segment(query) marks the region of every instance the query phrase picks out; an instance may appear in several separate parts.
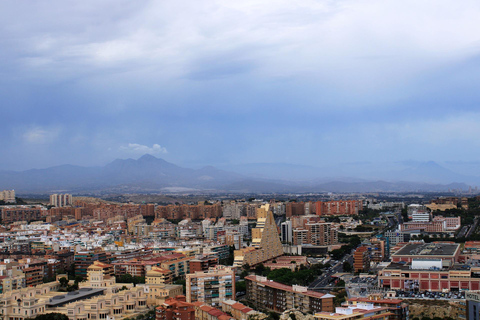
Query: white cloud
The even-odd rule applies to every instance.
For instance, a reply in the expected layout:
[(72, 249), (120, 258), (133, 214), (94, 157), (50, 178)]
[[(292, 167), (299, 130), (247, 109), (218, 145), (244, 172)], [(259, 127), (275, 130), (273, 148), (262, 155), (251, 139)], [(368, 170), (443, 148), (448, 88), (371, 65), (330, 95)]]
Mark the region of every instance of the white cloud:
[(28, 129), (23, 133), (22, 137), (25, 142), (32, 144), (45, 144), (51, 142), (57, 138), (60, 132), (60, 128), (48, 128), (34, 127)]
[(153, 144), (153, 146), (151, 147), (147, 147), (149, 146), (134, 143), (130, 143), (126, 146), (122, 146), (120, 147), (120, 151), (138, 155), (151, 154), (162, 154), (168, 153), (167, 148), (163, 147), (158, 144)]
[[(3, 7), (5, 26), (22, 21), (14, 30), (14, 39), (24, 39), (13, 44), (4, 46), (3, 50), (25, 52), (19, 57), (29, 71), (37, 71), (42, 68), (60, 74), (91, 73), (91, 68), (97, 69), (116, 67), (124, 71), (137, 70), (141, 65), (159, 70), (165, 78), (185, 76), (199, 61), (214, 60), (230, 51), (258, 62), (257, 75), (271, 77), (313, 74), (317, 77), (343, 82), (357, 80), (356, 85), (365, 85), (365, 78), (351, 77), (352, 73), (384, 81), (395, 76), (411, 76), (421, 68), (430, 68), (454, 58), (460, 59), (477, 53), (480, 6), (476, 0), (466, 0), (460, 5), (457, 1), (449, 0), (434, 1), (332, 0), (317, 1), (305, 0), (295, 2), (283, 0), (249, 1), (227, 1), (213, 0), (197, 1), (181, 0), (171, 2), (152, 2), (134, 5), (126, 3), (121, 5), (111, 2), (99, 7), (97, 2), (86, 1), (79, 7), (71, 8), (63, 2), (57, 2), (56, 10), (52, 12), (52, 4), (45, 5), (37, 4), (36, 16), (30, 16), (29, 11), (15, 10), (11, 2)], [(7, 15), (10, 8), (24, 16)]]

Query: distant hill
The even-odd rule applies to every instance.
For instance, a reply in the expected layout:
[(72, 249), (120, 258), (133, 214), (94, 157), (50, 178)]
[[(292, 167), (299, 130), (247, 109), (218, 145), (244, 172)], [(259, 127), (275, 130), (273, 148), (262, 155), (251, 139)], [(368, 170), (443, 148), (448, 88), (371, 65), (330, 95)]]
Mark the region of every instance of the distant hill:
[[(433, 162), (398, 163), (383, 171), (377, 166), (376, 175), (367, 173), (374, 168), (370, 163), (348, 164), (342, 167), (343, 171), (335, 171), (335, 168), (321, 168), (284, 164), (255, 164), (243, 166), (239, 173), (208, 166), (200, 169), (184, 168), (151, 155), (145, 155), (137, 159), (118, 159), (102, 167), (86, 167), (67, 165), (22, 171), (0, 171), (0, 189), (15, 189), (19, 193), (47, 193), (60, 192), (83, 193), (97, 192), (114, 193), (135, 193), (156, 192), (177, 190), (181, 192), (190, 190), (195, 191), (259, 193), (332, 192), (375, 192), (444, 191), (451, 189), (468, 189), (466, 182), (475, 182), (476, 177), (467, 177), (460, 175)], [(335, 172), (340, 172), (342, 176), (335, 176)], [(356, 176), (347, 174), (357, 172)]]
[(223, 185), (244, 179), (241, 175), (216, 169), (212, 167), (205, 167), (197, 170), (181, 167), (150, 155), (145, 155), (137, 159), (115, 160), (103, 167), (85, 167), (66, 165), (18, 172), (10, 171), (0, 171), (0, 189), (5, 188), (20, 190), (24, 192), (43, 192), (66, 191), (74, 192), (97, 191), (110, 189), (139, 191), (146, 190), (153, 191), (168, 187), (181, 187), (202, 189), (211, 188), (217, 188)]

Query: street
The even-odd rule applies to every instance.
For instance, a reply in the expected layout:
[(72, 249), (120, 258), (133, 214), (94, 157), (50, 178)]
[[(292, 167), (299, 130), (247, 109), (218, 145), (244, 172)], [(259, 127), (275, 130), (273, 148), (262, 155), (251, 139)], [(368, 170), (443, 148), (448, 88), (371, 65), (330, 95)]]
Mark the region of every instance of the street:
[(353, 257), (351, 254), (347, 254), (347, 255), (325, 271), (322, 275), (318, 277), (315, 281), (310, 284), (308, 288), (315, 291), (330, 291), (333, 284), (334, 278), (331, 276), (335, 274), (343, 271), (343, 264), (346, 260), (353, 268)]

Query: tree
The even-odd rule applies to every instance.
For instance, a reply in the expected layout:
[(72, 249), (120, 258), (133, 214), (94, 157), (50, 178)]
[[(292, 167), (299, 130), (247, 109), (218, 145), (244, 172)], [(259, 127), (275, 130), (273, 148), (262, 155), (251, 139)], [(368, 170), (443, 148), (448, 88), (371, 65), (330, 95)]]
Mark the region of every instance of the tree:
[(235, 283), (235, 288), (237, 292), (245, 292), (246, 290), (246, 285), (245, 281), (239, 281)]
[(174, 281), (174, 284), (181, 285), (182, 285), (183, 289), (183, 292), (185, 295), (186, 291), (186, 280), (184, 279), (176, 279), (178, 280)]
[(228, 257), (220, 260), (219, 263), (219, 264), (226, 265), (233, 265), (234, 261), (234, 254), (235, 248), (234, 246), (230, 246), (229, 249), (229, 253)]
[(73, 291), (78, 290), (79, 286), (78, 288), (78, 283), (76, 282), (72, 285), (68, 285), (67, 287), (67, 291), (69, 292)]
[(255, 269), (255, 274), (260, 275), (262, 275), (265, 270), (266, 269), (264, 265), (260, 263), (256, 265), (254, 271)]
[(279, 314), (276, 313), (272, 311), (273, 312), (269, 312), (267, 320), (268, 319), (279, 320), (280, 318)]
[(352, 267), (350, 263), (347, 261), (346, 260), (343, 264), (343, 271), (346, 272), (350, 272), (352, 271)]
[(119, 283), (133, 283), (133, 276), (130, 274), (122, 274), (124, 275), (120, 275), (116, 276), (116, 282)]
[(68, 284), (68, 282), (69, 282), (67, 278), (63, 277), (59, 279), (60, 285), (62, 288), (66, 288)]

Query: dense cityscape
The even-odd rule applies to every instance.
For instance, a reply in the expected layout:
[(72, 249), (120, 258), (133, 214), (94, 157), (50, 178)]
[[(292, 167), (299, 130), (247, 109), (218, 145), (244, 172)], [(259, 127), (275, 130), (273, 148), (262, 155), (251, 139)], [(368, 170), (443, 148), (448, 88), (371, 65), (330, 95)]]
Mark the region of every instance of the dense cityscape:
[(409, 195), (410, 201), (389, 201), (392, 195), (372, 194), (329, 194), (316, 201), (305, 195), (285, 201), (270, 199), (208, 199), (187, 203), (189, 195), (178, 195), (179, 202), (171, 204), (120, 202), (68, 194), (51, 194), (48, 199), (25, 199), (17, 197), (14, 190), (5, 190), (0, 193), (2, 227), (0, 234), (0, 290), (3, 316), (9, 320), (29, 319), (48, 313), (61, 313), (71, 320), (144, 318), (169, 319), (277, 319), (282, 318), (339, 320), (350, 319), (468, 319), (468, 307), (479, 305), (480, 277), (478, 224), (480, 197), (467, 194), (454, 196)]
[(0, 1), (0, 320), (480, 320), (480, 28), (480, 1), (386, 0), (124, 0), (38, 1)]

